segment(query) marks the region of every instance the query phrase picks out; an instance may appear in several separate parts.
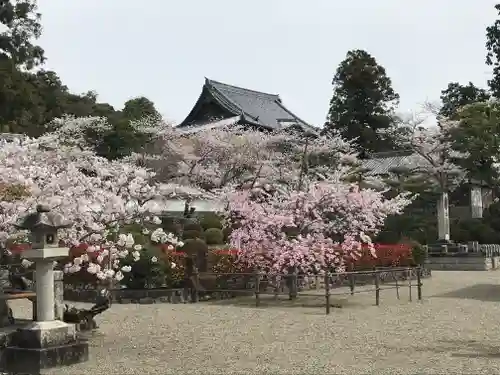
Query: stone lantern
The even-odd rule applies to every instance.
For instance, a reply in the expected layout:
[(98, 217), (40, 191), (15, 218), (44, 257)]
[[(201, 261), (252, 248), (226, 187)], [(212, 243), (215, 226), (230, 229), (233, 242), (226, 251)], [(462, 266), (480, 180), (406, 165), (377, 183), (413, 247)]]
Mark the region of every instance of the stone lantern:
[(82, 362), (88, 360), (88, 345), (86, 341), (77, 339), (75, 325), (66, 323), (55, 319), (55, 310), (54, 275), (53, 264), (55, 260), (67, 257), (69, 252), (68, 248), (59, 246), (58, 229), (70, 227), (71, 223), (65, 221), (62, 215), (51, 212), (49, 208), (39, 204), (34, 213), (29, 214), (14, 225), (19, 229), (28, 230), (32, 248), (23, 252), (23, 257), (35, 263), (36, 321), (18, 330), (12, 338), (11, 346), (7, 347), (5, 351), (7, 370), (18, 373), (39, 373), (41, 369), (50, 368)]
[(71, 223), (65, 221), (62, 215), (51, 212), (49, 208), (43, 205), (37, 205), (36, 212), (29, 214), (14, 225), (16, 228), (29, 231), (29, 238), (33, 249), (58, 248), (59, 246), (58, 229), (67, 228), (71, 226)]
[(35, 272), (36, 301), (36, 316), (38, 321), (53, 321), (55, 318), (54, 305), (55, 301), (54, 288), (54, 284), (53, 263), (56, 259), (60, 259), (68, 256), (69, 249), (65, 247), (59, 247), (58, 229), (71, 227), (71, 223), (65, 221), (62, 215), (56, 213), (50, 212), (50, 209), (42, 205), (38, 205), (35, 212), (27, 215), (14, 225), (19, 229), (29, 230), (29, 238), (32, 245), (30, 249), (23, 252), (23, 257), (31, 261), (35, 262)]

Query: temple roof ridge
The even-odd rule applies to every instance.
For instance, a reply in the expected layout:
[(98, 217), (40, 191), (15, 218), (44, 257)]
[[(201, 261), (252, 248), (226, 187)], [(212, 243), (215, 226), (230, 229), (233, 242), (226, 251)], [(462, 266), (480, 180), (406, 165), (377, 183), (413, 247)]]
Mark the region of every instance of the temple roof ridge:
[(196, 103), (184, 121), (179, 126), (181, 127), (190, 126), (195, 126), (203, 121), (204, 106), (209, 102), (213, 103), (221, 109), (227, 117), (242, 115), (242, 122), (255, 126), (272, 130), (280, 130), (292, 126), (304, 129), (304, 130), (317, 132), (319, 130), (312, 126), (297, 116), (283, 104), (279, 95), (253, 90), (238, 86), (228, 84), (205, 77), (205, 82), (201, 93)]
[(247, 93), (251, 95), (260, 95), (270, 97), (281, 102), (281, 98), (280, 98), (279, 94), (274, 94), (256, 90), (254, 90), (246, 88), (240, 86), (232, 85), (215, 80), (205, 77), (205, 83), (214, 87), (217, 88), (217, 86), (222, 86), (228, 90), (231, 90), (243, 93)]

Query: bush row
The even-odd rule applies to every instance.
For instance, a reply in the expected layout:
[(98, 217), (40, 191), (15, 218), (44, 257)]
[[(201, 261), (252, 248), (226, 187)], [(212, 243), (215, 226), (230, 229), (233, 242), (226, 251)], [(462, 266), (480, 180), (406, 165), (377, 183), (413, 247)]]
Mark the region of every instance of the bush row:
[[(179, 288), (184, 287), (185, 281), (186, 258), (194, 259), (201, 271), (218, 274), (229, 273), (252, 273), (251, 269), (245, 268), (238, 260), (239, 250), (218, 248), (212, 250), (202, 239), (189, 239), (180, 252), (171, 251), (165, 246), (150, 254), (156, 258), (155, 263), (151, 263), (151, 257), (145, 256), (139, 262), (131, 263), (131, 270), (120, 283), (124, 287), (134, 289), (152, 288), (156, 287)], [(364, 248), (356, 260), (347, 265), (349, 270), (367, 270), (376, 267), (397, 267), (422, 265), (425, 258), (424, 248), (417, 244), (407, 243), (394, 245), (376, 245), (375, 250), (375, 258), (369, 249)], [(74, 285), (90, 284), (96, 281), (95, 276), (83, 271), (65, 276), (65, 282)], [(147, 253), (152, 250), (142, 250)]]
[(230, 232), (230, 228), (224, 228), (223, 221), (219, 216), (213, 213), (207, 213), (197, 218), (191, 219), (168, 217), (162, 218), (164, 230), (172, 233), (180, 237), (184, 240), (193, 239), (202, 239), (209, 245), (222, 245), (227, 242)]

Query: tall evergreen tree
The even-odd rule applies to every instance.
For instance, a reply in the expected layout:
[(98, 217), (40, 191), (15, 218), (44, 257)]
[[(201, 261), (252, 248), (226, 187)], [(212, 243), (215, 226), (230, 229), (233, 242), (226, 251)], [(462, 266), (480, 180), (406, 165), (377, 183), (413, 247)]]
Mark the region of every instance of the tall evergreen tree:
[(486, 28), (486, 47), (487, 51), (486, 60), (486, 64), (493, 67), (493, 75), (492, 79), (488, 80), (488, 84), (491, 91), (492, 96), (500, 100), (500, 4), (496, 4), (495, 8), (498, 14), (498, 17), (492, 25)]
[(387, 75), (385, 70), (368, 52), (361, 50), (353, 50), (348, 52), (345, 60), (340, 63), (332, 82), (334, 92), (331, 101), (324, 132), (339, 131), (342, 136), (349, 140), (355, 139), (355, 145), (362, 154), (393, 150), (394, 145), (390, 138), (379, 133), (378, 130), (387, 129), (394, 126), (394, 109), (399, 101), (399, 95), (393, 90), (391, 80)]
[(440, 110), (440, 115), (449, 118), (454, 117), (458, 109), (466, 105), (486, 101), (490, 98), (490, 94), (485, 90), (477, 87), (471, 82), (466, 85), (461, 85), (457, 82), (453, 82), (448, 84), (447, 88), (441, 92), (440, 98), (442, 102), (442, 106)]
[(133, 120), (138, 120), (144, 117), (152, 117), (157, 118), (161, 117), (154, 104), (152, 101), (145, 97), (141, 96), (129, 100), (125, 102), (124, 107), (122, 111), (124, 116), (128, 119)]
[(470, 179), (483, 181), (492, 186), (498, 184), (499, 174), (496, 167), (500, 142), (500, 103), (496, 102), (484, 102), (471, 104), (464, 107), (457, 115), (458, 125), (449, 129), (449, 135), (452, 147), (462, 156), (453, 162), (462, 168)]
[(44, 52), (42, 48), (34, 44), (34, 41), (40, 37), (42, 28), (40, 21), (41, 16), (37, 11), (37, 4), (36, 0), (0, 0), (0, 23), (1, 27), (0, 38), (0, 61), (8, 59), (13, 62), (15, 66), (21, 66), (29, 70), (34, 67), (39, 65), (44, 62)]
[(56, 72), (33, 68), (41, 66), (45, 59), (43, 49), (36, 45), (36, 40), (40, 37), (42, 29), (41, 16), (37, 11), (37, 0), (0, 0), (0, 133), (5, 132), (23, 133), (36, 138), (47, 130), (46, 125), (55, 118), (70, 114), (78, 117), (93, 116), (106, 117), (112, 126), (111, 130), (99, 139), (95, 139), (96, 149), (100, 155), (113, 159), (127, 155), (144, 141), (144, 136), (136, 131), (129, 121), (148, 116), (160, 117), (153, 102), (144, 97), (139, 97), (126, 102), (123, 111), (117, 111), (107, 103), (98, 102), (96, 92), (92, 91), (79, 95), (70, 92), (59, 77)]

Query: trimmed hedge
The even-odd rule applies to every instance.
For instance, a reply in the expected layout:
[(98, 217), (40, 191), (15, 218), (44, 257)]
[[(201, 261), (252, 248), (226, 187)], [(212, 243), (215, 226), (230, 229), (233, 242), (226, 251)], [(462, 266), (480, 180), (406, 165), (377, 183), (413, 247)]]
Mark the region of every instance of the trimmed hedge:
[(206, 214), (201, 218), (200, 223), (204, 230), (206, 230), (214, 228), (219, 229), (223, 229), (223, 225), (222, 220), (219, 216), (213, 213), (209, 213), (211, 214)]
[(183, 240), (196, 239), (204, 239), (204, 235), (202, 231), (192, 230), (185, 230), (182, 236)]
[(186, 223), (184, 226), (184, 231), (192, 231), (203, 232), (203, 227), (198, 223)]
[(224, 244), (224, 236), (222, 230), (217, 228), (208, 228), (204, 233), (204, 235), (207, 245), (220, 245)]

